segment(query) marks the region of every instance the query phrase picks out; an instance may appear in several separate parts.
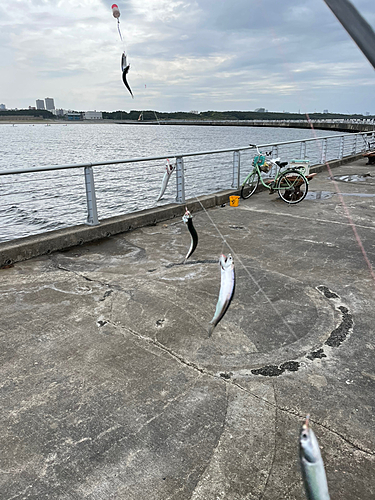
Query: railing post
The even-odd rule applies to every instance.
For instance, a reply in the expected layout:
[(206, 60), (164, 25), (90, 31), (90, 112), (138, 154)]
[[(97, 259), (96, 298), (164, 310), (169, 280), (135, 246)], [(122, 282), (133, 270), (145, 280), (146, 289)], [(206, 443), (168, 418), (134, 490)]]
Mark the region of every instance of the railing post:
[(176, 160), (176, 175), (177, 189), (176, 202), (181, 204), (185, 203), (185, 195), (184, 174), (184, 166), (183, 157), (177, 157)]
[(357, 133), (354, 138), (354, 141), (352, 153), (353, 154), (355, 155), (357, 150), (357, 137), (358, 139)]
[(342, 159), (344, 155), (344, 137), (343, 135), (340, 139), (340, 144), (339, 155), (339, 159)]
[(326, 161), (327, 157), (327, 139), (323, 139), (322, 144), (321, 165), (322, 163), (323, 165)]
[(86, 191), (87, 205), (88, 214), (86, 224), (89, 225), (98, 225), (99, 223), (97, 212), (97, 207), (95, 189), (94, 181), (93, 168), (89, 166), (84, 168), (85, 180)]
[(237, 189), (239, 188), (240, 182), (240, 151), (234, 151), (233, 154), (233, 171), (232, 184), (232, 188)]
[(300, 152), (300, 159), (306, 159), (306, 143), (305, 141), (301, 141)]

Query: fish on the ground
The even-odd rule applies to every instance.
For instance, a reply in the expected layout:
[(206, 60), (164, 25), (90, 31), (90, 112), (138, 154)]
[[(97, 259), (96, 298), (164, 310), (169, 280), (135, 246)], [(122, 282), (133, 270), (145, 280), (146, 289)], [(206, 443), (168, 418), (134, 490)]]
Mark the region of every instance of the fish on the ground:
[(188, 225), (187, 226), (191, 237), (191, 242), (190, 247), (185, 258), (186, 261), (191, 255), (192, 255), (196, 248), (198, 243), (198, 235), (196, 230), (193, 225), (191, 213), (189, 211), (186, 206), (186, 210), (184, 215), (182, 218), (183, 222)]
[(171, 176), (171, 175), (175, 169), (175, 165), (170, 164), (169, 160), (167, 160), (166, 169), (166, 171), (164, 175), (161, 188), (160, 193), (157, 199), (158, 202), (161, 198), (162, 198), (167, 187), (167, 185)]
[(218, 301), (216, 307), (215, 313), (210, 323), (209, 332), (209, 337), (211, 336), (214, 329), (225, 314), (233, 298), (235, 289), (235, 269), (233, 259), (230, 253), (227, 257), (226, 257), (223, 253), (219, 260), (221, 271), (221, 283)]
[(127, 58), (125, 52), (123, 52), (121, 61), (122, 77), (123, 82), (133, 98), (134, 98), (132, 91), (127, 81), (127, 77), (126, 79), (127, 73), (128, 73), (130, 68), (130, 64), (127, 64)]
[(301, 428), (299, 440), (301, 470), (307, 499), (310, 500), (330, 500), (324, 464), (321, 456), (319, 444), (317, 439), (313, 431), (309, 426), (309, 416), (307, 416), (305, 421)]

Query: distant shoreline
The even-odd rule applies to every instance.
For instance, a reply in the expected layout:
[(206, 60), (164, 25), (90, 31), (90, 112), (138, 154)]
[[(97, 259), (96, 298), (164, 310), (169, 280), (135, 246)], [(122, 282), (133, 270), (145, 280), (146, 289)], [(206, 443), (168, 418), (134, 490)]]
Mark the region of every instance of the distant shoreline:
[[(62, 125), (67, 126), (73, 124), (87, 125), (98, 124), (138, 125), (148, 125), (156, 126), (160, 125), (169, 126), (174, 125), (179, 126), (183, 125), (188, 126), (221, 126), (254, 127), (271, 127), (307, 129), (311, 129), (311, 125), (308, 121), (286, 120), (174, 120), (172, 119), (153, 121), (118, 120), (114, 119), (88, 120), (64, 120), (42, 119), (35, 118), (35, 119), (0, 120), (0, 124), (17, 126), (18, 125), (53, 125)], [(340, 132), (370, 132), (375, 131), (375, 124), (346, 122), (338, 122), (334, 121), (328, 122), (313, 120), (313, 125), (315, 129), (330, 130)]]

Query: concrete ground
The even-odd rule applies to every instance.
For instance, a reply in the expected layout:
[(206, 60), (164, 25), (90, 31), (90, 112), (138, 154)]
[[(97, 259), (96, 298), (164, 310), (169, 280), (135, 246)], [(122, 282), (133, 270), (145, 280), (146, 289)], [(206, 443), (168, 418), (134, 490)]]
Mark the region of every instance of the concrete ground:
[[(356, 182), (344, 177), (335, 184), (324, 170), (311, 181), (308, 199), (293, 207), (262, 191), (234, 208), (228, 205), (192, 214), (200, 245), (187, 263), (183, 261), (191, 240), (185, 226), (179, 219), (135, 230), (97, 242), (19, 263), (1, 270), (0, 377), (0, 499), (5, 500), (250, 500), (305, 499), (297, 455), (300, 424), (308, 413), (322, 450), (332, 500), (375, 499), (375, 471), (374, 394), (375, 390), (374, 279), (370, 265), (375, 265), (375, 168), (360, 161), (334, 169), (334, 176), (371, 173)], [(219, 254), (232, 251), (236, 268), (236, 292), (228, 312), (208, 339), (208, 324), (214, 313), (220, 285)], [(335, 192), (337, 186), (344, 194), (341, 199)]]

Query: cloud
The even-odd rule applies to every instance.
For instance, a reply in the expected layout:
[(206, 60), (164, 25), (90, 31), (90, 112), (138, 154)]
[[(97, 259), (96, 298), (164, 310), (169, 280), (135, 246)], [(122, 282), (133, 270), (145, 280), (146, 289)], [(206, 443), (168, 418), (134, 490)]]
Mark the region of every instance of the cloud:
[[(120, 40), (109, 2), (102, 0), (2, 0), (0, 7), (0, 70), (3, 75), (0, 84), (0, 100), (10, 107), (21, 107), (35, 104), (35, 99), (45, 95), (53, 96), (58, 107), (81, 109), (158, 109), (163, 110), (252, 109), (260, 107), (277, 110), (321, 110), (327, 108), (333, 111), (374, 112), (372, 83), (374, 76), (373, 69), (323, 1), (234, 0), (226, 2), (219, 0), (123, 0), (116, 2), (121, 10), (120, 24), (126, 46)], [(128, 78), (135, 95), (133, 102), (122, 84), (120, 68), (121, 53), (125, 48), (131, 66)], [(372, 0), (353, 0), (356, 6), (371, 24), (375, 22)]]

